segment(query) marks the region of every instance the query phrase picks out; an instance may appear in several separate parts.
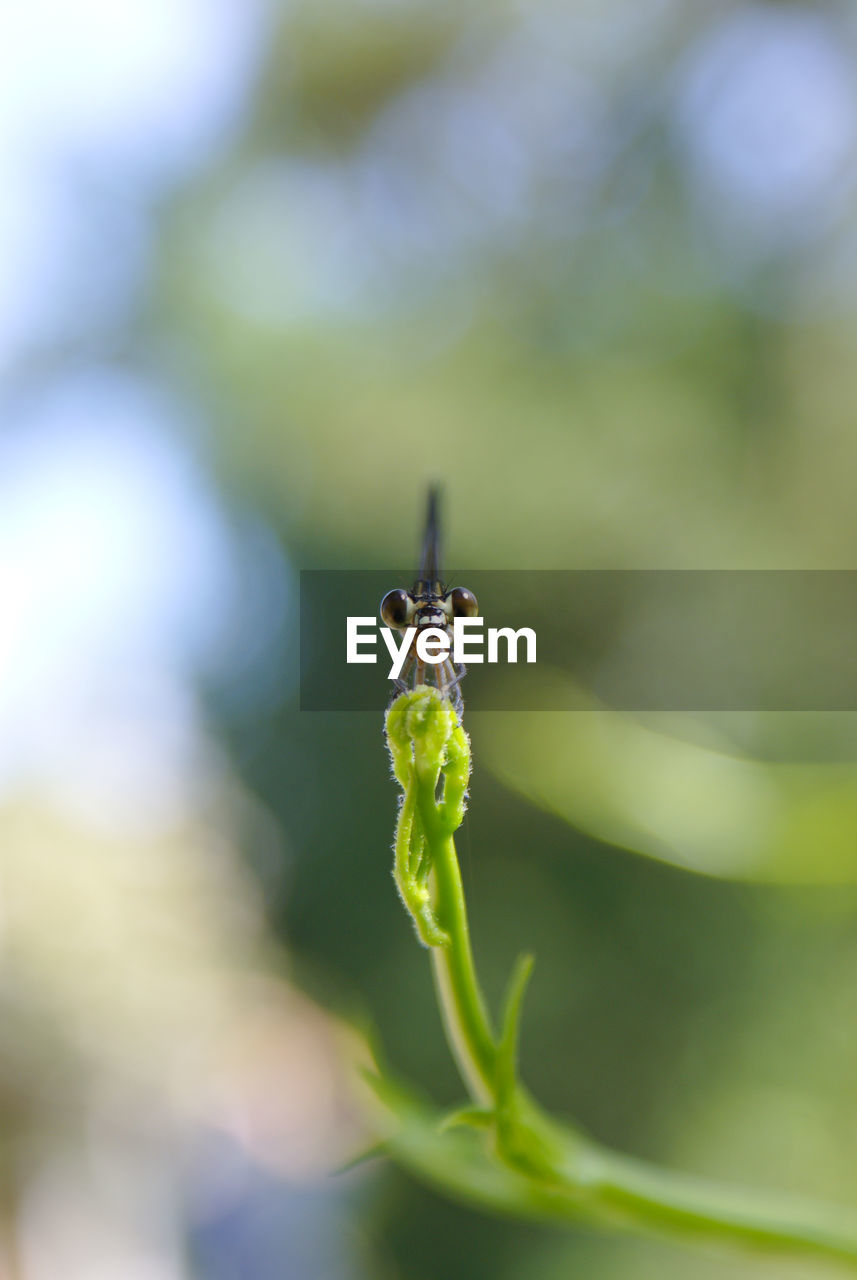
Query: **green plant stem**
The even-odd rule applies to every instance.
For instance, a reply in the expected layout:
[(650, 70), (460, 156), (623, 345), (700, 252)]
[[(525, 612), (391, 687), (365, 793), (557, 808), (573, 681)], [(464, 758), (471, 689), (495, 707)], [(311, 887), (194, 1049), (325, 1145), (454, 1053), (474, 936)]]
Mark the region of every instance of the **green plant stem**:
[[(768, 1198), (654, 1167), (610, 1151), (547, 1115), (518, 1081), (515, 1055), (520, 1006), (530, 967), (528, 957), (520, 962), (512, 981), (499, 1040), (493, 1030), (473, 961), (465, 899), (453, 834), (462, 820), (470, 763), (469, 744), (451, 706), (433, 689), (422, 687), (397, 699), (388, 713), (387, 730), (394, 771), (404, 791), (396, 849), (396, 880), (423, 942), (431, 948), (439, 1005), (451, 1050), (476, 1107), (457, 1113), (453, 1120), (494, 1134), (494, 1156), (513, 1175), (505, 1180), (479, 1177), (479, 1200), (510, 1212), (623, 1227), (685, 1239), (728, 1242), (786, 1254), (800, 1253), (837, 1259), (857, 1271), (857, 1215), (789, 1197)], [(467, 1181), (451, 1170), (443, 1178), (444, 1154), (423, 1142), (427, 1176), (467, 1195)], [(403, 1156), (411, 1160), (413, 1151), (403, 1144)], [(421, 821), (412, 821), (415, 806)]]
[(449, 945), (432, 948), (431, 955), (438, 998), (448, 1040), (460, 1072), (475, 1101), (487, 1105), (493, 1103), (497, 1050), (484, 999), (481, 992), (474, 964), (462, 882), (453, 837), (449, 834), (432, 851), (435, 893), (435, 912), (438, 920), (449, 936)]

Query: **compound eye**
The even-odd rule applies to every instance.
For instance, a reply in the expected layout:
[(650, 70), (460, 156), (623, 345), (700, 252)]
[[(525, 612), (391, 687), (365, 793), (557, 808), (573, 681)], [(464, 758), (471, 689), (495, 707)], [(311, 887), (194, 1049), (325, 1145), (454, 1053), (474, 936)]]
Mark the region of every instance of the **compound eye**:
[(479, 609), (477, 599), (474, 593), (465, 587), (459, 587), (452, 590), (450, 594), (450, 600), (453, 616), (464, 617), (477, 617)]
[(406, 627), (413, 613), (413, 604), (408, 593), (402, 589), (394, 589), (386, 594), (380, 605), (380, 614), (383, 622), (391, 629), (402, 629)]

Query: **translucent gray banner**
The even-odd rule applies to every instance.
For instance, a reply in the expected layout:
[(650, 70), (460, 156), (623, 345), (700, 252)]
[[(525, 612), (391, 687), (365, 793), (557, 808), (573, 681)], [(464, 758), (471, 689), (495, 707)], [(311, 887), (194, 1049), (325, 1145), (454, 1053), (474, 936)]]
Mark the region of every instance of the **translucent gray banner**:
[[(525, 664), (522, 650), (516, 665), (506, 663), (502, 643), (500, 664), (470, 664), (461, 688), (470, 710), (574, 710), (597, 703), (619, 710), (764, 710), (819, 711), (857, 710), (857, 571), (599, 571), (487, 571), (450, 574), (447, 586), (466, 586), (476, 593), (484, 628), (532, 628), (537, 636), (536, 663)], [(411, 588), (414, 576), (404, 571), (304, 571), (301, 575), (301, 710), (382, 710), (395, 690), (387, 677), (391, 659), (380, 634), (379, 601), (393, 587)], [(378, 625), (375, 665), (346, 663), (346, 618), (373, 616)]]

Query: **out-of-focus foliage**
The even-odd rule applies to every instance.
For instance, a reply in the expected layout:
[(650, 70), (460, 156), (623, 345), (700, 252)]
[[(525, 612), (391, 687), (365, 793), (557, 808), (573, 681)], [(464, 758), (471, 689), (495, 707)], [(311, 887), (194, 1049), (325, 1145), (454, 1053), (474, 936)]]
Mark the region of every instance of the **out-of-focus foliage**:
[[(384, 8), (360, 4), (284, 19), (280, 56), (270, 62), (254, 129), (241, 152), (177, 213), (167, 246), (172, 316), (193, 335), (221, 406), (224, 458), (271, 488), (298, 528), (327, 529), (378, 558), (413, 527), (425, 475), (444, 474), (460, 563), (478, 565), (850, 565), (847, 462), (850, 456), (847, 246), (853, 231), (845, 177), (854, 158), (849, 17), (773, 4), (713, 12), (654, 0), (650, 3)], [(324, 61), (341, 89), (316, 106)]]
[(681, 715), (649, 717), (647, 724), (592, 703), (590, 708), (567, 714), (509, 715), (481, 730), (486, 759), (503, 779), (535, 803), (602, 839), (694, 871), (740, 879), (837, 883), (857, 876), (857, 766), (851, 761), (797, 763), (759, 759), (737, 752), (733, 741), (708, 724)]

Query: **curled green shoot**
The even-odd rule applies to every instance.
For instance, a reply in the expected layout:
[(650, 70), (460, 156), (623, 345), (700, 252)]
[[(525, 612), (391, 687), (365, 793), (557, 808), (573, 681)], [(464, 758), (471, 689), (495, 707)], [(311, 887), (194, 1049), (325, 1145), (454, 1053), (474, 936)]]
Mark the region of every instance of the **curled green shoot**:
[[(755, 1192), (733, 1189), (649, 1165), (611, 1151), (547, 1115), (531, 1097), (518, 1078), (517, 1049), (523, 999), (532, 968), (530, 956), (519, 959), (511, 979), (499, 1031), (494, 1028), (476, 974), (454, 834), (463, 820), (471, 765), (470, 742), (450, 702), (435, 688), (421, 686), (400, 696), (387, 711), (386, 732), (394, 773), (402, 792), (395, 842), (394, 877), (421, 942), (431, 951), (438, 999), (447, 1038), (471, 1101), (434, 1125), (387, 1082), (378, 1083), (379, 1095), (408, 1120), (407, 1132), (388, 1146), (407, 1165), (455, 1194), (504, 1213), (637, 1230), (691, 1241), (728, 1243), (786, 1255), (814, 1255), (840, 1261), (857, 1273), (857, 1214), (784, 1196), (764, 1198)], [(462, 1144), (461, 1129), (469, 1130), (483, 1150)]]

